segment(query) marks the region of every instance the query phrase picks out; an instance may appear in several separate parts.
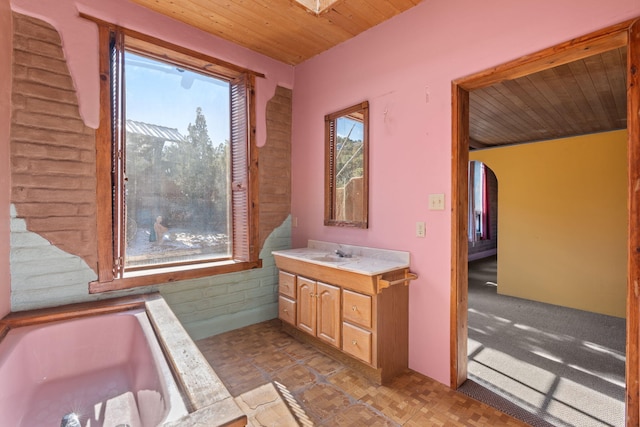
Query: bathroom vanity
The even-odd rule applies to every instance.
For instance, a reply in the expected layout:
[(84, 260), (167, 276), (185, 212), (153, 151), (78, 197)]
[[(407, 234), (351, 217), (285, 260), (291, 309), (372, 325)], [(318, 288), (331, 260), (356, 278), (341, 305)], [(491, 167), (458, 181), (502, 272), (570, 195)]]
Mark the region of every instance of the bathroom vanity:
[(408, 283), (418, 276), (409, 271), (410, 256), (408, 252), (378, 249), (310, 240), (307, 247), (273, 252), (276, 264), (279, 270), (279, 317), (282, 321), (284, 330), (295, 337), (318, 346), (379, 383), (385, 383), (408, 367)]

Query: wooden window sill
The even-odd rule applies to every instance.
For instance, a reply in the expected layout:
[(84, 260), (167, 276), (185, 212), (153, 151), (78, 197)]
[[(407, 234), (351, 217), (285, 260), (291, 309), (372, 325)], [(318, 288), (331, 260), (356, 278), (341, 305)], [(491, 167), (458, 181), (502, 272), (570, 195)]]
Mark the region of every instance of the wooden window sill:
[(243, 262), (224, 260), (226, 261), (208, 263), (194, 266), (194, 265), (161, 269), (146, 270), (129, 273), (125, 273), (125, 277), (108, 281), (94, 281), (89, 283), (89, 294), (128, 289), (144, 286), (167, 284), (180, 281), (248, 270), (262, 267), (262, 261), (260, 260)]

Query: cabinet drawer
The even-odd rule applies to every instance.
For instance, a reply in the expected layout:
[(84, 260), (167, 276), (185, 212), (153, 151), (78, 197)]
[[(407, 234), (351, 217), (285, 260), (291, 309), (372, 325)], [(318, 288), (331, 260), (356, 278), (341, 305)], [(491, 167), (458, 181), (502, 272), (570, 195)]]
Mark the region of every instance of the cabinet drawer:
[(297, 324), (296, 323), (296, 302), (288, 298), (283, 296), (279, 296), (279, 318), (284, 321), (293, 325)]
[(345, 289), (343, 292), (343, 320), (368, 328), (372, 328), (372, 303), (371, 296), (356, 293)]
[(296, 299), (296, 276), (293, 274), (281, 271), (279, 273), (279, 293), (287, 296), (293, 299)]
[(370, 364), (372, 360), (372, 354), (371, 350), (372, 342), (372, 334), (371, 332), (352, 325), (348, 323), (343, 323), (343, 351), (353, 356)]

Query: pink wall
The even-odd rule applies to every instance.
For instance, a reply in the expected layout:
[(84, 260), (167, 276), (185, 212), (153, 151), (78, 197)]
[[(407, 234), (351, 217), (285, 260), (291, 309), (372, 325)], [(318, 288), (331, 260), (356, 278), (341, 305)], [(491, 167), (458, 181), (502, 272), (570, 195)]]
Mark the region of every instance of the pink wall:
[(0, 0), (0, 76), (4, 76), (0, 80), (0, 318), (5, 316), (10, 310), (10, 293), (11, 289), (9, 257), (10, 246), (10, 234), (9, 227), (10, 221), (9, 212), (10, 200), (9, 149), (11, 102), (11, 83), (12, 67), (11, 63), (12, 53), (11, 45), (12, 35), (12, 24), (9, 0)]
[[(307, 238), (410, 251), (412, 256), (412, 269), (421, 277), (410, 285), (410, 367), (444, 383), (449, 384), (450, 346), (450, 262), (451, 138), (451, 81), (587, 33), (640, 15), (640, 3), (636, 0), (552, 0), (517, 2), (506, 0), (475, 1), (471, 0), (425, 1), (412, 10), (296, 67), (293, 107), (292, 192), (292, 214), (299, 223), (293, 230), (293, 247), (305, 246)], [(323, 226), (323, 115), (365, 100), (370, 101), (370, 229), (350, 230)], [(429, 193), (445, 193), (447, 211), (428, 211), (427, 205)], [(416, 221), (427, 221), (427, 238), (415, 237)]]

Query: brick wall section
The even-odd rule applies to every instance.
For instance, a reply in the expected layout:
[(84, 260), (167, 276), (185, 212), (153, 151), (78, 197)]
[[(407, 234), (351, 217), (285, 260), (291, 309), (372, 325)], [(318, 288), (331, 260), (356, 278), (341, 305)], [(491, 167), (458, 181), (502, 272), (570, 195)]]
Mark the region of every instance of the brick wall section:
[(260, 246), (262, 248), (266, 239), (276, 227), (280, 226), (290, 213), (291, 209), (291, 131), (292, 109), (292, 90), (277, 86), (274, 97), (267, 103), (266, 117), (267, 133), (266, 144), (259, 149), (259, 170)]
[(98, 296), (87, 296), (87, 283), (97, 278), (96, 274), (78, 257), (61, 250), (52, 245), (40, 235), (28, 231), (24, 219), (16, 218), (15, 205), (11, 208), (11, 305), (12, 311), (18, 311), (45, 307), (98, 299)]
[(74, 85), (66, 64), (60, 38), (56, 30), (41, 20), (14, 13), (12, 117), (10, 141), (11, 147), (11, 171), (12, 191), (11, 200), (15, 207), (18, 217), (24, 219), (28, 230), (38, 234), (62, 250), (81, 258), (95, 271), (97, 264), (96, 227), (95, 131), (85, 126), (80, 116)]
[(289, 215), (284, 222), (270, 233), (260, 254), (263, 264), (262, 268), (242, 272), (197, 279), (159, 287), (160, 292), (192, 338), (200, 339), (277, 317), (278, 272), (271, 251), (291, 248), (291, 223)]

